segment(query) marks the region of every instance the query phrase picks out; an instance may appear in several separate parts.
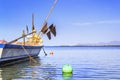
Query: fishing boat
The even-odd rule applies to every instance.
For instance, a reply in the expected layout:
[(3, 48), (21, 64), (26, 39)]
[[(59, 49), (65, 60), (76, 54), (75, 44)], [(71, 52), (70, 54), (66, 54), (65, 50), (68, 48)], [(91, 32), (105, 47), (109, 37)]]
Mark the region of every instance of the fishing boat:
[[(28, 58), (30, 56), (34, 57), (38, 56), (38, 55), (40, 51), (43, 46), (26, 46), (11, 44), (0, 44), (0, 63), (11, 61), (12, 61), (24, 58)], [(27, 51), (27, 54), (24, 50), (24, 49)], [(24, 48), (23, 50), (23, 46)]]
[[(23, 31), (22, 34), (22, 36), (15, 39), (9, 42), (8, 42), (4, 40), (0, 40), (0, 64), (11, 61), (13, 61), (21, 59), (30, 57), (34, 57), (38, 56), (42, 48), (45, 53), (43, 46), (43, 41), (40, 35), (44, 35), (43, 34), (47, 35), (47, 36), (50, 41), (51, 37), (51, 32), (55, 37), (56, 35), (56, 29), (54, 25), (52, 23), (49, 27), (47, 23), (48, 18), (50, 15), (53, 9), (54, 8), (57, 1), (58, 0), (55, 0), (55, 1), (50, 10), (47, 17), (46, 18), (42, 27), (39, 31), (37, 34), (37, 32), (34, 25), (34, 14), (32, 14), (32, 30), (29, 34), (29, 30), (27, 25), (26, 28), (26, 34), (24, 29)], [(19, 39), (23, 39), (24, 40), (20, 42), (17, 40), (21, 40)]]

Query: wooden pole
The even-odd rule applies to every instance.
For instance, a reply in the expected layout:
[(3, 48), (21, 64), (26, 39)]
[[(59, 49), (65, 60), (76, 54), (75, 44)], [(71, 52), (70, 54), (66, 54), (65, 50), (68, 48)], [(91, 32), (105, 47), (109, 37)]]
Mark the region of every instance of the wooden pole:
[[(55, 0), (47, 16), (46, 17), (42, 27), (43, 27), (44, 27), (44, 26), (46, 23), (53, 10), (55, 8), (55, 4), (56, 5), (58, 0)], [(41, 31), (42, 28), (41, 28), (39, 32), (38, 31), (38, 35), (40, 35)]]
[(7, 44), (11, 44), (19, 40), (20, 39), (25, 37), (34, 33), (36, 33), (36, 31), (34, 31), (25, 35), (15, 39), (7, 43)]

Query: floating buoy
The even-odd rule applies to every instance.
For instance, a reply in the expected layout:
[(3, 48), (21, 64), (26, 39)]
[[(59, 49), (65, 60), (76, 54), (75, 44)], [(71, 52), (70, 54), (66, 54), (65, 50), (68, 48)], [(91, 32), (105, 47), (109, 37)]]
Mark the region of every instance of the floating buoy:
[(72, 80), (72, 76), (73, 70), (72, 66), (69, 64), (65, 64), (62, 68), (62, 75), (64, 79), (65, 80)]
[(69, 64), (65, 64), (62, 68), (62, 73), (65, 74), (72, 74), (73, 73), (73, 69), (71, 65)]
[(51, 51), (50, 54), (51, 55), (55, 54)]

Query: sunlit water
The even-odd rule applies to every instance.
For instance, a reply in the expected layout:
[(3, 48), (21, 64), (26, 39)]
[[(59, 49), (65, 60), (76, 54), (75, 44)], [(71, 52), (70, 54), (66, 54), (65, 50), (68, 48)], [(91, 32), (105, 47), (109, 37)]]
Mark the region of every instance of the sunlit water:
[[(35, 59), (37, 62), (38, 63), (27, 61), (26, 61), (18, 63), (8, 66), (0, 68), (0, 80), (120, 80), (120, 47), (45, 47), (45, 49), (48, 54), (49, 55), (45, 56), (44, 55), (43, 51), (40, 52), (39, 58)], [(62, 66), (65, 64), (70, 64), (73, 68), (73, 74), (69, 75), (63, 75), (62, 72)], [(51, 55), (48, 53), (50, 52), (53, 51), (54, 53), (55, 54)]]

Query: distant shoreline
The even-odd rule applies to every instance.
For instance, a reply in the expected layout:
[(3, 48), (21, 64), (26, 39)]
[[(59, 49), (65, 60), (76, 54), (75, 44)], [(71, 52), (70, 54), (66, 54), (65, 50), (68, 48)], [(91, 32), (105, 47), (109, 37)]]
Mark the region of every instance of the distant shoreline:
[[(120, 45), (61, 45), (59, 46), (51, 46), (54, 47), (120, 47)], [(44, 46), (47, 47), (52, 47), (50, 46)]]
[(80, 45), (78, 46), (60, 46), (63, 47), (120, 47), (120, 45)]

